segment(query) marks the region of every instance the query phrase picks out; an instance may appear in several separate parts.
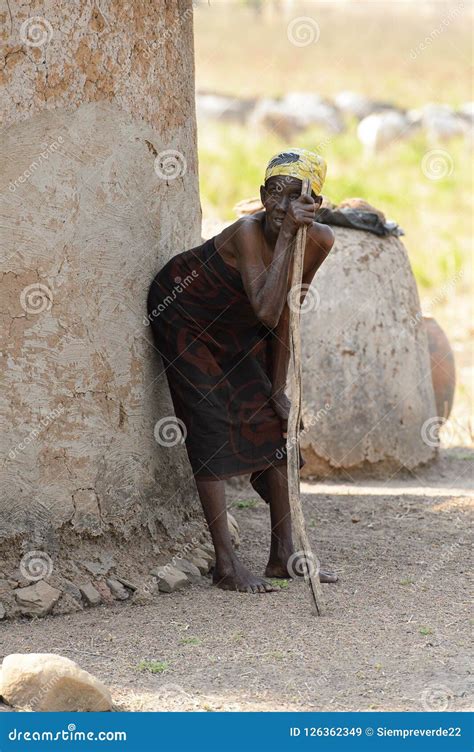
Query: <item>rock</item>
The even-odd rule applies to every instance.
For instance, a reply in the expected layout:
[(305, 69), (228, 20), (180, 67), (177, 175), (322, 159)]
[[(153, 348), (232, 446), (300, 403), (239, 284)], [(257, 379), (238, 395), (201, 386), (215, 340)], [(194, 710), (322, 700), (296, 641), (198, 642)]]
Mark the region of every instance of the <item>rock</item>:
[(133, 591), (137, 591), (138, 587), (137, 585), (127, 580), (122, 577), (117, 575), (116, 579), (120, 582), (126, 587)]
[(18, 604), (20, 612), (25, 615), (32, 616), (44, 616), (50, 612), (55, 604), (59, 599), (61, 595), (61, 591), (52, 587), (44, 580), (40, 580), (32, 585), (14, 590), (14, 595)]
[(195, 556), (191, 556), (190, 561), (200, 572), (202, 575), (206, 575), (209, 571), (211, 566), (210, 562), (206, 559), (199, 558)]
[(190, 583), (186, 575), (172, 565), (167, 565), (164, 567), (158, 568), (152, 572), (157, 577), (158, 583), (158, 587), (161, 592), (170, 593), (189, 585)]
[(66, 592), (62, 592), (61, 596), (57, 602), (54, 606), (51, 613), (55, 615), (74, 613), (74, 612), (83, 610), (84, 607), (83, 604), (78, 602), (73, 596)]
[(153, 595), (148, 588), (139, 588), (135, 589), (131, 598), (131, 602), (136, 605), (148, 605), (153, 602)]
[(6, 618), (6, 611), (4, 606), (0, 602), (0, 620), (2, 620)]
[(403, 467), (411, 469), (436, 457), (436, 444), (424, 441), (425, 426), (436, 414), (427, 338), (423, 326), (417, 323), (420, 312), (420, 304), (416, 285), (405, 248), (399, 239), (392, 236), (381, 238), (364, 231), (333, 227), (336, 239), (333, 249), (318, 271), (304, 300), (301, 316), (303, 399), (303, 418), (305, 429), (301, 434), (301, 450), (306, 464), (301, 469), (301, 477), (318, 477), (355, 472), (391, 474)]
[(212, 542), (205, 542), (199, 544), (199, 549), (201, 549), (211, 556), (214, 561), (215, 557), (215, 551)]
[[(4, 579), (0, 577), (0, 594), (10, 593), (12, 588), (9, 580)], [(14, 587), (17, 587), (18, 583), (16, 581)]]
[(99, 575), (106, 575), (109, 571), (114, 565), (114, 558), (111, 554), (103, 553), (105, 554), (100, 554), (98, 558), (101, 561), (93, 560), (84, 560), (80, 563), (92, 574), (96, 576)]
[(102, 597), (101, 595), (91, 582), (87, 583), (79, 586), (82, 594), (88, 606), (94, 606), (100, 604), (102, 601)]
[(210, 553), (201, 547), (197, 547), (199, 548), (194, 549), (192, 553), (193, 556), (199, 559), (203, 559), (207, 561), (212, 565), (215, 559), (214, 553)]
[(10, 654), (4, 658), (0, 680), (0, 694), (11, 705), (22, 708), (30, 708), (34, 711), (53, 712), (100, 712), (112, 710), (112, 698), (106, 686), (92, 675), (79, 667), (77, 663), (60, 655), (43, 653), (32, 653), (30, 654)]
[(82, 598), (80, 588), (76, 584), (65, 578), (63, 578), (62, 585), (62, 589), (67, 593), (77, 600), (78, 602), (82, 602)]
[(237, 522), (234, 516), (227, 511), (228, 524), (229, 530), (234, 548), (238, 549), (240, 546), (240, 542), (239, 527)]
[(106, 583), (110, 590), (114, 598), (118, 600), (125, 600), (129, 598), (129, 593), (126, 589), (121, 582), (115, 579), (107, 579)]
[(108, 604), (112, 604), (114, 599), (110, 590), (108, 586), (103, 580), (97, 580), (93, 583), (95, 588), (101, 596), (104, 603)]
[(198, 578), (201, 576), (201, 572), (197, 566), (191, 562), (185, 559), (175, 559), (175, 567), (180, 571), (187, 575), (190, 578)]
[(79, 489), (73, 493), (74, 513), (72, 520), (73, 527), (79, 533), (86, 532), (95, 535), (99, 535), (102, 531), (102, 526), (98, 496), (93, 489)]

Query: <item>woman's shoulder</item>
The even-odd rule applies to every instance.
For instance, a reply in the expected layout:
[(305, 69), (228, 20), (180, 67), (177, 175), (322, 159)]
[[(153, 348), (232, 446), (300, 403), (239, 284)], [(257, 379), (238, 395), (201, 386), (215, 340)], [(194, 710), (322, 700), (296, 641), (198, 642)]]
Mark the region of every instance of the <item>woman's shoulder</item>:
[(216, 247), (220, 248), (224, 246), (233, 246), (238, 245), (241, 239), (246, 238), (260, 236), (262, 232), (262, 220), (264, 212), (257, 212), (259, 213), (243, 216), (230, 225), (223, 229), (220, 233), (215, 236), (215, 241)]

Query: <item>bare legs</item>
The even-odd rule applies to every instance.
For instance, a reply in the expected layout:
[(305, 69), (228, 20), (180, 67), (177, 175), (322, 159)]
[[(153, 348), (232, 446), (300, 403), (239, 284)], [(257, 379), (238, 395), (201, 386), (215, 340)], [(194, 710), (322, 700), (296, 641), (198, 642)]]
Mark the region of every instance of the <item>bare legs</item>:
[(216, 556), (216, 563), (213, 575), (214, 584), (223, 589), (235, 590), (252, 593), (262, 593), (271, 591), (276, 589), (262, 578), (254, 575), (241, 563), (233, 549), (227, 522), (224, 480), (206, 481), (196, 479), (197, 488), (214, 545)]
[[(220, 588), (252, 593), (268, 592), (275, 589), (272, 585), (262, 578), (252, 574), (240, 561), (233, 548), (227, 522), (224, 480), (205, 481), (196, 479), (197, 488), (214, 545), (216, 556), (216, 564), (213, 576), (214, 583)], [(291, 518), (289, 505), (287, 471), (286, 465), (271, 467), (261, 473), (256, 473), (252, 485), (259, 494), (270, 505), (271, 529), (271, 539), (269, 560), (265, 572), (266, 577), (287, 578), (292, 575), (288, 570), (288, 561), (295, 552), (292, 539)], [(334, 573), (320, 570), (320, 582), (336, 582), (338, 578)]]
[[(270, 504), (271, 530), (271, 539), (269, 560), (265, 572), (266, 576), (274, 578), (287, 578), (293, 575), (288, 570), (288, 561), (295, 552), (292, 537), (292, 530), (288, 491), (287, 466), (282, 465), (277, 467), (271, 467), (258, 476), (253, 485), (260, 494)], [(319, 573), (320, 581), (326, 583), (332, 583), (337, 581), (337, 574), (321, 570)], [(294, 571), (300, 571), (297, 564), (295, 563)]]

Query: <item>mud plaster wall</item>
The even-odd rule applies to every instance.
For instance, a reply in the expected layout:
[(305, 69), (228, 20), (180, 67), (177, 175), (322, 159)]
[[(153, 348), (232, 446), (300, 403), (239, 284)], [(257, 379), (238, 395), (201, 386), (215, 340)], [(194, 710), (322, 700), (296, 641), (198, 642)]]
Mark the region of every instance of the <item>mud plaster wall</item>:
[[(72, 2), (15, 3), (11, 1), (2, 14), (4, 56), (1, 65), (2, 107), (0, 309), (2, 340), (0, 541), (23, 535), (52, 547), (81, 537), (137, 541), (137, 532), (158, 550), (170, 539), (196, 526), (199, 516), (196, 492), (184, 446), (161, 447), (153, 437), (156, 420), (174, 414), (160, 359), (152, 345), (151, 330), (144, 324), (147, 291), (153, 275), (172, 255), (199, 243), (201, 214), (198, 191), (194, 90), (192, 7), (188, 0)], [(156, 156), (169, 149), (179, 153), (175, 172), (155, 170)]]

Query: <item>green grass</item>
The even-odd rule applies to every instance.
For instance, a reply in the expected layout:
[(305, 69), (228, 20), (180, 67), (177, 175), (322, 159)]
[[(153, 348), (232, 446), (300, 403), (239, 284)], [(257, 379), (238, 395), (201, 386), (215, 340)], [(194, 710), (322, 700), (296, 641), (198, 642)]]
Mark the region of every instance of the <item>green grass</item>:
[(255, 508), (258, 504), (257, 500), (253, 499), (249, 499), (247, 500), (240, 500), (234, 503), (234, 507), (241, 509)]
[(146, 671), (154, 674), (157, 673), (162, 673), (166, 671), (170, 665), (165, 661), (160, 661), (144, 659), (140, 661), (137, 667), (139, 671)]
[(188, 637), (185, 637), (181, 638), (181, 644), (186, 645), (199, 645), (201, 642), (200, 638), (192, 636)]
[(288, 589), (289, 587), (290, 580), (286, 579), (275, 578), (271, 578), (268, 580), (274, 587), (278, 587), (281, 589)]
[(423, 626), (419, 628), (419, 631), (420, 635), (427, 636), (432, 634), (433, 632), (431, 628), (426, 626)]

